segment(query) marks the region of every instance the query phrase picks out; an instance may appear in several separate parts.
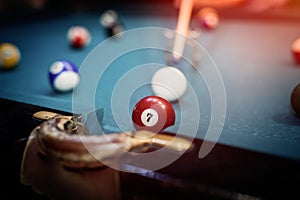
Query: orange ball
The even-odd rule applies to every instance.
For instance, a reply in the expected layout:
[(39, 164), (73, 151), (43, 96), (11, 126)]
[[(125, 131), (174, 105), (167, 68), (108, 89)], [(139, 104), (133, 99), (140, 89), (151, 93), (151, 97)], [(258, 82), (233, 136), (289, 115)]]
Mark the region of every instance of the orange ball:
[(0, 67), (3, 69), (12, 69), (16, 67), (20, 61), (21, 56), (19, 48), (15, 45), (11, 43), (3, 43), (1, 44), (0, 45)]

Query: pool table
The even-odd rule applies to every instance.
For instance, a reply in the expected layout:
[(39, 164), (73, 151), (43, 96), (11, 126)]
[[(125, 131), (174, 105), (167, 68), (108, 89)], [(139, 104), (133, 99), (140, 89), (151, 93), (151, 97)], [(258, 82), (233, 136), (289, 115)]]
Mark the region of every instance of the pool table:
[[(227, 8), (219, 8), (220, 22), (219, 26), (213, 30), (202, 29), (194, 16), (191, 21), (191, 28), (198, 31), (199, 36), (191, 42), (201, 46), (197, 49), (200, 56), (199, 64), (194, 67), (192, 55), (196, 52), (194, 48), (186, 47), (186, 59), (173, 64), (186, 75), (189, 85), (187, 93), (180, 101), (172, 103), (177, 114), (175, 125), (164, 130), (166, 134), (174, 134), (189, 138), (193, 143), (193, 149), (185, 153), (176, 160), (160, 169), (145, 172), (133, 164), (128, 172), (120, 172), (120, 181), (121, 199), (205, 198), (209, 199), (282, 199), (297, 195), (300, 178), (300, 118), (293, 113), (290, 103), (290, 95), (293, 89), (300, 81), (300, 66), (295, 62), (291, 52), (291, 43), (300, 36), (300, 10), (299, 3), (267, 12), (259, 13), (244, 12), (237, 7)], [(8, 12), (2, 14), (7, 20), (1, 20), (0, 35), (1, 42), (12, 42), (20, 48), (21, 60), (16, 69), (0, 71), (1, 144), (3, 183), (0, 196), (5, 199), (20, 195), (24, 197), (42, 199), (46, 198), (19, 182), (20, 162), (26, 139), (32, 130), (42, 122), (31, 117), (36, 111), (51, 111), (65, 115), (76, 114), (84, 114), (96, 108), (102, 108), (101, 131), (106, 134), (134, 130), (130, 116), (134, 105), (143, 97), (153, 95), (150, 86), (152, 74), (160, 68), (171, 63), (166, 62), (166, 50), (170, 52), (170, 42), (163, 33), (176, 28), (178, 9), (174, 8), (172, 1), (129, 1), (125, 4), (121, 1), (114, 1), (107, 3), (97, 1), (73, 2), (66, 1), (59, 6), (55, 4), (38, 11), (24, 11), (18, 16)], [(51, 64), (58, 59), (66, 59), (76, 63), (82, 76), (78, 90), (66, 93), (57, 93), (52, 89), (48, 79), (48, 70)], [(107, 31), (99, 22), (99, 17), (106, 9), (114, 9), (118, 12), (125, 34), (117, 38), (108, 38)], [(91, 44), (82, 49), (73, 49), (65, 38), (69, 27), (77, 24), (85, 25), (90, 31), (92, 36)], [(202, 144), (209, 144), (211, 149), (207, 153), (201, 154)], [(127, 34), (140, 30), (147, 30), (133, 33), (134, 40), (128, 39)], [(129, 172), (139, 170), (138, 174)]]

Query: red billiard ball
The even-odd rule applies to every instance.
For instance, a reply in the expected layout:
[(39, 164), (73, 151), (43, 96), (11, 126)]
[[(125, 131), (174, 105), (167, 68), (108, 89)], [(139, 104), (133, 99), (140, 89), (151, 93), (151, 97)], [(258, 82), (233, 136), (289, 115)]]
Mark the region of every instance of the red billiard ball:
[(82, 48), (90, 44), (91, 39), (91, 35), (89, 31), (86, 27), (77, 25), (78, 26), (73, 26), (69, 28), (67, 35), (67, 38), (72, 47), (77, 48)]
[(294, 59), (297, 64), (300, 64), (300, 38), (296, 39), (293, 43), (291, 48)]
[(205, 7), (207, 8), (203, 8), (196, 14), (196, 18), (200, 25), (207, 29), (215, 29), (219, 24), (219, 16), (217, 10), (213, 8)]
[(152, 132), (157, 133), (164, 129), (173, 125), (174, 125), (175, 121), (175, 112), (170, 102), (163, 98), (158, 96), (147, 96), (139, 101), (135, 106), (133, 110), (132, 115), (133, 124), (137, 131), (138, 130), (147, 130)]
[(299, 116), (300, 116), (300, 82), (299, 85), (298, 83), (292, 91), (290, 99), (292, 108), (296, 115)]

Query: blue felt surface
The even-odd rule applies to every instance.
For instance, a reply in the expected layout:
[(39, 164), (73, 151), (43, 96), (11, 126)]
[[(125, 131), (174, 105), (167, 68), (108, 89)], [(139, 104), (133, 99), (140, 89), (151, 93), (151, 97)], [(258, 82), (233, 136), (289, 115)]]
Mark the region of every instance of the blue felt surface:
[[(216, 31), (203, 31), (199, 41), (209, 53), (217, 66), (225, 84), (227, 110), (224, 128), (218, 142), (230, 145), (296, 159), (300, 159), (300, 119), (292, 115), (289, 101), (291, 90), (300, 80), (300, 67), (294, 64), (290, 51), (290, 45), (300, 34), (300, 22), (293, 20), (277, 20), (224, 18)], [(16, 69), (9, 71), (0, 71), (0, 97), (65, 111), (72, 111), (72, 94), (58, 94), (52, 91), (47, 76), (47, 71), (52, 62), (58, 59), (70, 59), (79, 67), (89, 54), (98, 44), (106, 39), (104, 30), (100, 25), (98, 19), (99, 15), (94, 13), (74, 13), (65, 16), (3, 27), (0, 31), (1, 41), (7, 41), (15, 43), (20, 49), (22, 54), (21, 62)], [(111, 101), (114, 88), (122, 76), (134, 67), (153, 62), (161, 64), (165, 62), (162, 52), (149, 49), (148, 50), (132, 52), (116, 60), (106, 71), (98, 85), (95, 100), (96, 106), (104, 108), (103, 130), (111, 132), (132, 128), (131, 122), (127, 122), (126, 118), (130, 113), (120, 113), (122, 119), (123, 114), (125, 121), (121, 122), (121, 127), (117, 127), (114, 121), (111, 106)], [(200, 75), (194, 83), (192, 72), (179, 63), (177, 66), (183, 70), (196, 92), (201, 112), (197, 137), (204, 138), (210, 119), (210, 100), (208, 91), (203, 80)], [(126, 14), (125, 11), (122, 16), (122, 20), (127, 30), (142, 27), (160, 27), (174, 29), (176, 23), (175, 18), (163, 18), (159, 16)], [(66, 40), (66, 33), (69, 27), (75, 24), (85, 24), (90, 30), (93, 38), (90, 46), (81, 50), (71, 49)], [(190, 124), (194, 123), (192, 117), (197, 115), (192, 104), (188, 105), (189, 99), (183, 97), (187, 109), (181, 110), (179, 104), (173, 104), (178, 115), (175, 126), (166, 130), (176, 131), (183, 116), (185, 121), (191, 120)], [(127, 107), (130, 112), (141, 96), (151, 95), (150, 86), (146, 85), (134, 91), (128, 103), (123, 103), (121, 97), (119, 106)], [(145, 74), (136, 79), (149, 81), (150, 75)], [(186, 132), (181, 134), (189, 135), (189, 125), (186, 121), (185, 128)], [(101, 69), (101, 60), (103, 55), (99, 55), (96, 62)], [(205, 65), (206, 60), (201, 60), (201, 66)], [(151, 72), (162, 66), (154, 66)], [(204, 66), (202, 73), (206, 73)], [(127, 87), (123, 85), (125, 92)]]

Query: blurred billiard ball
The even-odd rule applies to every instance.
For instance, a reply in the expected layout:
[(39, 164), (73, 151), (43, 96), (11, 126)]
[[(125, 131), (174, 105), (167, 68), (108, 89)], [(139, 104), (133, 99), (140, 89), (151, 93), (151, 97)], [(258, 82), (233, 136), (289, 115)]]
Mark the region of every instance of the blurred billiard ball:
[(295, 63), (300, 64), (300, 38), (299, 38), (297, 39), (293, 42), (293, 43), (291, 48), (293, 57), (295, 61)]
[(154, 95), (162, 97), (167, 100), (171, 102), (175, 102), (185, 94), (187, 89), (187, 80), (185, 76), (182, 71), (177, 68), (169, 66), (167, 66), (161, 68), (155, 72), (151, 80), (151, 87), (154, 94)]
[(132, 113), (132, 118), (133, 124), (136, 130), (145, 130), (157, 133), (164, 129), (173, 125), (174, 125), (175, 121), (175, 112), (170, 102), (163, 98), (158, 96), (148, 96), (143, 98), (135, 105), (135, 106)]
[(121, 36), (123, 31), (123, 27), (120, 22), (119, 17), (116, 11), (114, 10), (107, 10), (101, 15), (99, 20), (101, 25), (106, 29), (107, 34), (109, 37), (114, 36)]
[(291, 106), (293, 110), (297, 116), (300, 116), (300, 83), (298, 83), (294, 88), (292, 91), (290, 99), (291, 105)]
[(0, 46), (0, 65), (2, 69), (12, 69), (16, 67), (19, 63), (21, 58), (21, 56), (19, 48), (15, 45), (11, 43), (1, 43)]
[(123, 29), (123, 28), (120, 24), (116, 23), (118, 24), (115, 24), (109, 28), (108, 27), (107, 32), (108, 36), (118, 36), (118, 37), (122, 35)]
[(216, 29), (219, 24), (219, 16), (217, 10), (213, 8), (207, 7), (206, 8), (202, 8), (196, 15), (196, 19), (201, 26), (207, 29)]
[(60, 60), (53, 62), (49, 69), (49, 78), (51, 86), (55, 91), (60, 92), (67, 92), (73, 90), (79, 83), (80, 79), (78, 69), (75, 64), (67, 60)]
[(71, 46), (75, 48), (82, 48), (89, 45), (91, 40), (91, 35), (89, 31), (86, 27), (78, 25), (77, 26), (73, 26), (69, 28), (67, 35), (67, 38)]

